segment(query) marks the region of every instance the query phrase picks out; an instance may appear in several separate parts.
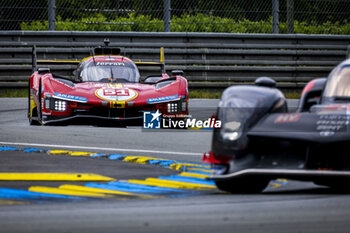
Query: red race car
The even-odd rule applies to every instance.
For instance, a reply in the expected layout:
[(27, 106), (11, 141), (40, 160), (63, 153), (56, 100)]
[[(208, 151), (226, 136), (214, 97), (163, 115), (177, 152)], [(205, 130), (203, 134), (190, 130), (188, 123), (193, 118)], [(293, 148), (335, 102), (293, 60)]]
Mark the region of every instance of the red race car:
[[(163, 118), (180, 118), (188, 114), (188, 85), (182, 71), (173, 71), (170, 78), (165, 71), (163, 48), (161, 48), (161, 57), (160, 62), (134, 62), (128, 58), (120, 55), (120, 49), (105, 46), (93, 49), (91, 56), (79, 61), (36, 60), (36, 47), (33, 46), (33, 73), (29, 80), (28, 113), (29, 123), (43, 125), (52, 123), (66, 122), (70, 120), (80, 119), (77, 121), (82, 123), (82, 119), (88, 120), (94, 124), (110, 121), (120, 124), (133, 124), (142, 120), (144, 111), (155, 111), (162, 114)], [(78, 63), (74, 79), (52, 74), (49, 68), (37, 68), (37, 63), (57, 64)], [(158, 66), (163, 70), (156, 75), (151, 75), (142, 80), (137, 66)]]

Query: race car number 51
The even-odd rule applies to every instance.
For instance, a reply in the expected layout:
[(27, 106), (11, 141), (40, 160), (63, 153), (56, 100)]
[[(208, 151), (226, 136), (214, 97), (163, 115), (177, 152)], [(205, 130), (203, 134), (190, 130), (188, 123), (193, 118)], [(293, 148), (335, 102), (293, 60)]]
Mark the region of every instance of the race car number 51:
[(138, 93), (132, 89), (126, 88), (101, 88), (95, 91), (96, 96), (104, 100), (111, 101), (128, 101), (133, 99), (137, 97), (138, 95)]
[(129, 90), (130, 89), (103, 89), (103, 95), (108, 96), (128, 96), (130, 95)]

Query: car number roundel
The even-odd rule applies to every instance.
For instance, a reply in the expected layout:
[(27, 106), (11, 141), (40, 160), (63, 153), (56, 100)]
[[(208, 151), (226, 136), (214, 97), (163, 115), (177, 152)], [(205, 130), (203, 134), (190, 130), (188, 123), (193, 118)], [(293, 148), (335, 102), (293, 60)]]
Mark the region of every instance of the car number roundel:
[(137, 97), (138, 95), (139, 94), (135, 91), (131, 89), (127, 88), (101, 88), (95, 91), (96, 96), (104, 100), (113, 101), (128, 101), (133, 99)]

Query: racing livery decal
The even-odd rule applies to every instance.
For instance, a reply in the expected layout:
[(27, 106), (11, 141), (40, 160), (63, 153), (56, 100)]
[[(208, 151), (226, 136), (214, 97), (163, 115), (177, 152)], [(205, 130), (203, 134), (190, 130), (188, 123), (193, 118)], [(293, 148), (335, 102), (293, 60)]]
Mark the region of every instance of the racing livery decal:
[(138, 93), (132, 89), (128, 88), (112, 88), (108, 87), (106, 88), (101, 88), (97, 90), (96, 89), (95, 95), (100, 98), (104, 100), (111, 101), (127, 101), (135, 99), (138, 95)]
[(301, 115), (302, 114), (282, 114), (278, 115), (278, 116), (274, 122), (275, 123), (283, 123), (294, 122), (298, 121)]
[(73, 101), (86, 103), (87, 102), (87, 98), (78, 96), (71, 95), (58, 93), (54, 91), (55, 97), (60, 99)]
[(147, 103), (156, 103), (169, 101), (174, 100), (178, 98), (178, 95), (177, 94), (175, 95), (162, 97), (158, 97), (152, 98), (147, 99)]
[[(90, 51), (94, 55), (80, 60), (33, 60), (32, 69), (36, 71), (30, 76), (28, 98), (28, 119), (30, 125), (45, 125), (60, 122), (76, 123), (81, 121), (87, 124), (95, 124), (99, 122), (115, 125), (133, 125), (141, 124), (144, 111), (159, 111), (166, 119), (179, 116), (188, 116), (188, 106), (186, 101), (169, 104), (169, 109), (165, 103), (179, 100), (181, 96), (184, 100), (188, 100), (187, 85), (187, 80), (182, 76), (171, 77), (166, 73), (164, 61), (156, 62), (147, 62), (139, 61), (135, 63), (130, 59), (120, 55), (120, 48), (104, 46), (99, 46)], [(77, 65), (75, 71), (78, 77), (70, 79), (55, 75), (48, 71), (44, 74), (43, 72), (37, 72), (38, 63), (63, 65), (67, 63)], [(152, 82), (144, 82), (139, 71), (139, 66), (154, 67), (157, 73), (153, 79), (157, 81), (162, 80), (172, 84), (159, 87)], [(161, 105), (151, 103), (163, 102)], [(36, 55), (35, 48), (32, 55)], [(160, 55), (163, 56), (163, 48)], [(76, 118), (80, 121), (72, 121)]]

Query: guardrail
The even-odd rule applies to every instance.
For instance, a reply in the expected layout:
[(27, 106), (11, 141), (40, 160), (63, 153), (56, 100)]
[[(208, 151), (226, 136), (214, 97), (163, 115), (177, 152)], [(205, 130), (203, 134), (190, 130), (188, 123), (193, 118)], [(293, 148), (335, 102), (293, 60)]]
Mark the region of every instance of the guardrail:
[[(124, 54), (134, 60), (159, 61), (159, 47), (165, 47), (166, 67), (168, 71), (175, 69), (181, 69), (185, 71), (185, 75), (189, 82), (190, 88), (212, 88), (221, 89), (231, 85), (252, 82), (259, 76), (268, 76), (274, 78), (282, 88), (302, 88), (306, 82), (314, 78), (327, 76), (332, 68), (347, 57), (350, 40), (350, 36), (308, 35), (244, 34), (212, 33), (166, 33), (124, 32), (42, 32), (14, 31), (0, 31), (0, 88), (12, 88), (25, 87), (31, 72), (31, 45), (37, 45), (38, 59), (81, 59), (89, 55), (90, 48), (103, 44), (103, 38), (110, 38), (110, 46), (121, 47)], [(57, 66), (49, 66), (53, 71), (63, 75), (70, 76), (72, 71), (75, 67), (71, 65), (61, 65)], [(143, 69), (146, 76), (151, 70)]]

